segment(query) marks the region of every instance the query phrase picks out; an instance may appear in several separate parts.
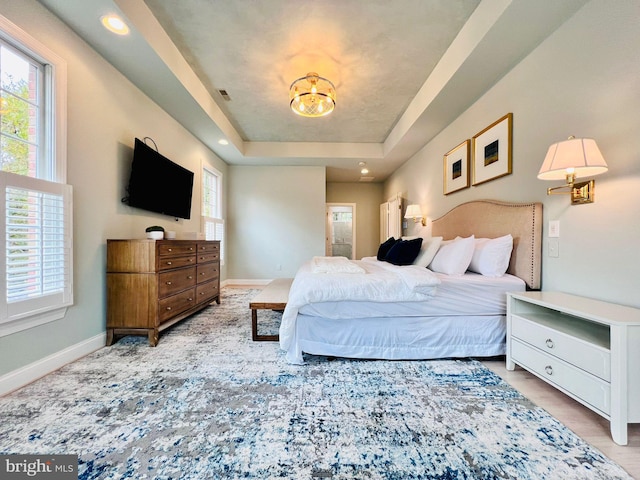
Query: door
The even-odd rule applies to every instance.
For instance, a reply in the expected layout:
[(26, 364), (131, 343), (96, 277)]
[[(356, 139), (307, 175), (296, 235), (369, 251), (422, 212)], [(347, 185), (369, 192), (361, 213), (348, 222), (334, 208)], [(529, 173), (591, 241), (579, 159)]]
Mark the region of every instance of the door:
[(380, 241), (381, 243), (388, 239), (389, 237), (400, 238), (402, 231), (402, 220), (401, 215), (402, 203), (400, 194), (395, 195), (397, 196), (391, 198), (386, 202), (380, 205)]
[(356, 236), (355, 230), (356, 204), (340, 204), (330, 203), (326, 205), (326, 217), (327, 221), (326, 226), (325, 252), (327, 256), (342, 256), (354, 260), (356, 256), (355, 240)]

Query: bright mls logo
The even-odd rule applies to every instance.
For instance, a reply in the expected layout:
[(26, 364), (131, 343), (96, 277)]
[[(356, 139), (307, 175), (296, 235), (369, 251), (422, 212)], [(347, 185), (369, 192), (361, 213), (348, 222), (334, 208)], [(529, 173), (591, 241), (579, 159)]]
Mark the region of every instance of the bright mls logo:
[(36, 479), (59, 480), (73, 480), (77, 479), (78, 464), (78, 455), (0, 455), (0, 478), (4, 480)]

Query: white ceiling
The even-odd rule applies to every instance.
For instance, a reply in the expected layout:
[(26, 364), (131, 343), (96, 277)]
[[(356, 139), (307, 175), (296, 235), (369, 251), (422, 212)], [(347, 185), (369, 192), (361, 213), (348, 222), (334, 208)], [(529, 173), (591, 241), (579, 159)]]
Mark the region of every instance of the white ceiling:
[[(374, 181), (382, 181), (452, 121), (579, 8), (587, 0), (259, 0), (40, 0), (119, 70), (229, 164), (258, 165), (326, 165), (328, 181), (357, 181), (361, 178), (358, 162), (366, 162)], [(292, 81), (313, 70), (336, 84), (337, 107), (330, 116), (315, 119), (297, 116), (289, 110), (288, 88)], [(127, 37), (117, 37), (99, 26), (101, 15), (118, 12), (132, 30)], [(224, 100), (218, 90), (227, 90), (231, 100)], [(217, 143), (221, 137), (231, 142), (226, 147)]]

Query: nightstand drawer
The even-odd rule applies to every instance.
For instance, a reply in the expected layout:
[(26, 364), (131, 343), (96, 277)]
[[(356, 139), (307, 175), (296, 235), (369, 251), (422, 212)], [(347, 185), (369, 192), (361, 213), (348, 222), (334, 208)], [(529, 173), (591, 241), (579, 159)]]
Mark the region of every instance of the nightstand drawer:
[(512, 315), (511, 322), (512, 336), (545, 352), (561, 359), (606, 381), (611, 381), (610, 351), (600, 346), (560, 331), (538, 322), (526, 319), (517, 315)]
[(511, 354), (514, 361), (549, 382), (574, 395), (606, 415), (610, 415), (610, 384), (546, 353), (512, 338), (511, 349)]

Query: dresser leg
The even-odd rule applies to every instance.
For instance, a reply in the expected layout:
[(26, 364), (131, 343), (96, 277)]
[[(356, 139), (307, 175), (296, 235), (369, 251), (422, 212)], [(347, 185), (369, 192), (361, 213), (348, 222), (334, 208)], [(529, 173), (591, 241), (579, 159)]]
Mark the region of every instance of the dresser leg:
[(157, 346), (159, 339), (159, 334), (158, 329), (149, 329), (148, 332), (148, 337), (149, 345), (153, 347)]
[(108, 328), (106, 332), (106, 346), (110, 346), (113, 344), (114, 340), (114, 329), (110, 328)]

